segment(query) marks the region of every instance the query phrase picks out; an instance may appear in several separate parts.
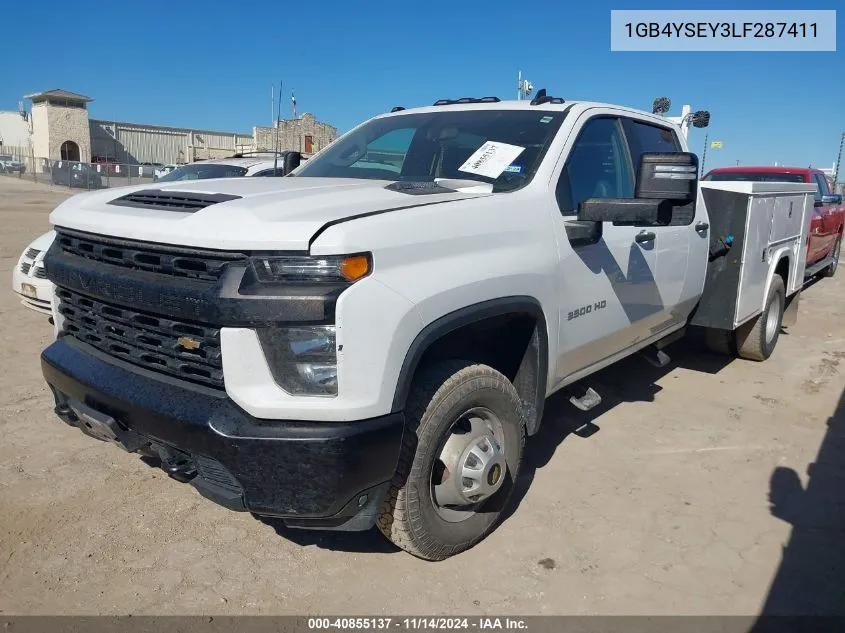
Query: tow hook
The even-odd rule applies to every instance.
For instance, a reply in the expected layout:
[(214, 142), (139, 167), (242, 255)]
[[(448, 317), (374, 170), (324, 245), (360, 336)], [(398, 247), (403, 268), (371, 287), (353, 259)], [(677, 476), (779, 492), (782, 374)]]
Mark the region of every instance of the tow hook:
[(74, 411), (65, 403), (55, 405), (54, 412), (62, 421), (71, 426), (76, 426), (78, 418)]
[(161, 468), (172, 478), (182, 483), (186, 483), (193, 479), (197, 474), (196, 464), (190, 454), (167, 447), (159, 445), (154, 447), (159, 455), (161, 463)]

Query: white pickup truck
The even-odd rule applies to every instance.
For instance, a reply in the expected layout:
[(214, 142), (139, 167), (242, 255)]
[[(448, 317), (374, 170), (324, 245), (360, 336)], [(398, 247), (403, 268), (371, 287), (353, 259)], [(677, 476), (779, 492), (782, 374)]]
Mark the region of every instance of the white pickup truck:
[[(795, 319), (813, 191), (809, 184), (697, 183), (698, 164), (675, 124), (659, 116), (621, 106), (559, 99), (540, 94), (532, 102), (466, 98), (378, 116), (355, 128), (283, 178), (247, 178), (155, 184), (83, 193), (64, 201), (50, 216), (57, 236), (44, 262), (55, 287), (54, 315), (57, 340), (42, 353), (43, 374), (55, 397), (57, 415), (91, 436), (158, 457), (167, 473), (229, 508), (282, 518), (290, 527), (345, 530), (379, 529), (398, 546), (423, 559), (439, 560), (460, 552), (482, 540), (496, 526), (520, 470), (524, 442), (541, 427), (545, 397), (634, 352), (644, 352), (656, 364), (669, 362), (664, 347), (691, 326), (705, 327), (713, 349), (761, 361), (771, 355), (786, 314)], [(601, 396), (587, 388), (572, 396), (573, 405), (588, 410)]]

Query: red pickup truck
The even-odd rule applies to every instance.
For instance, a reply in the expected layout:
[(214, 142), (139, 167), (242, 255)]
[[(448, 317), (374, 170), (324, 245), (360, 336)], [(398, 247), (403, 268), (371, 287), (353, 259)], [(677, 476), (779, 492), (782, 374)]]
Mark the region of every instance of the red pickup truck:
[(830, 277), (836, 272), (839, 259), (845, 221), (845, 208), (841, 194), (834, 194), (830, 183), (824, 173), (817, 169), (807, 168), (759, 166), (751, 167), (740, 166), (714, 169), (706, 174), (703, 180), (708, 181), (798, 182), (816, 185), (814, 212), (811, 223), (805, 275), (808, 277), (820, 274)]

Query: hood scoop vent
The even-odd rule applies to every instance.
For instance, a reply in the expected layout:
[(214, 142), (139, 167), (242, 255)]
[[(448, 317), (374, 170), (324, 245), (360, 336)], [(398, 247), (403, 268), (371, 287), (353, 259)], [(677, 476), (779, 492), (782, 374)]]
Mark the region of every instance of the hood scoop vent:
[(112, 200), (108, 204), (119, 206), (190, 213), (195, 212), (215, 204), (241, 198), (241, 196), (217, 193), (202, 193), (149, 189), (131, 193)]

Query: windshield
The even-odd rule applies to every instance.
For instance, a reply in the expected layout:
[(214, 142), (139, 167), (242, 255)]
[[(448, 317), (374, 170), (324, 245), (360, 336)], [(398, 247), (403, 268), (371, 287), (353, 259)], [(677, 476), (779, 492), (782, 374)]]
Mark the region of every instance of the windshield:
[(158, 182), (166, 182), (220, 178), (242, 177), (246, 172), (246, 168), (222, 164), (193, 164), (179, 167), (175, 169), (168, 174), (158, 179)]
[(805, 183), (805, 178), (803, 174), (780, 172), (723, 172), (710, 174), (703, 179), (706, 181), (740, 181), (763, 182), (774, 182)]
[[(565, 116), (564, 112), (537, 110), (472, 110), (468, 111), (448, 111), (391, 116), (372, 120), (339, 139), (300, 167), (295, 177), (324, 177), (426, 182), (439, 178), (476, 180), (493, 184), (493, 191), (512, 191), (528, 184), (536, 171)], [(477, 152), (484, 145), (485, 152)]]

